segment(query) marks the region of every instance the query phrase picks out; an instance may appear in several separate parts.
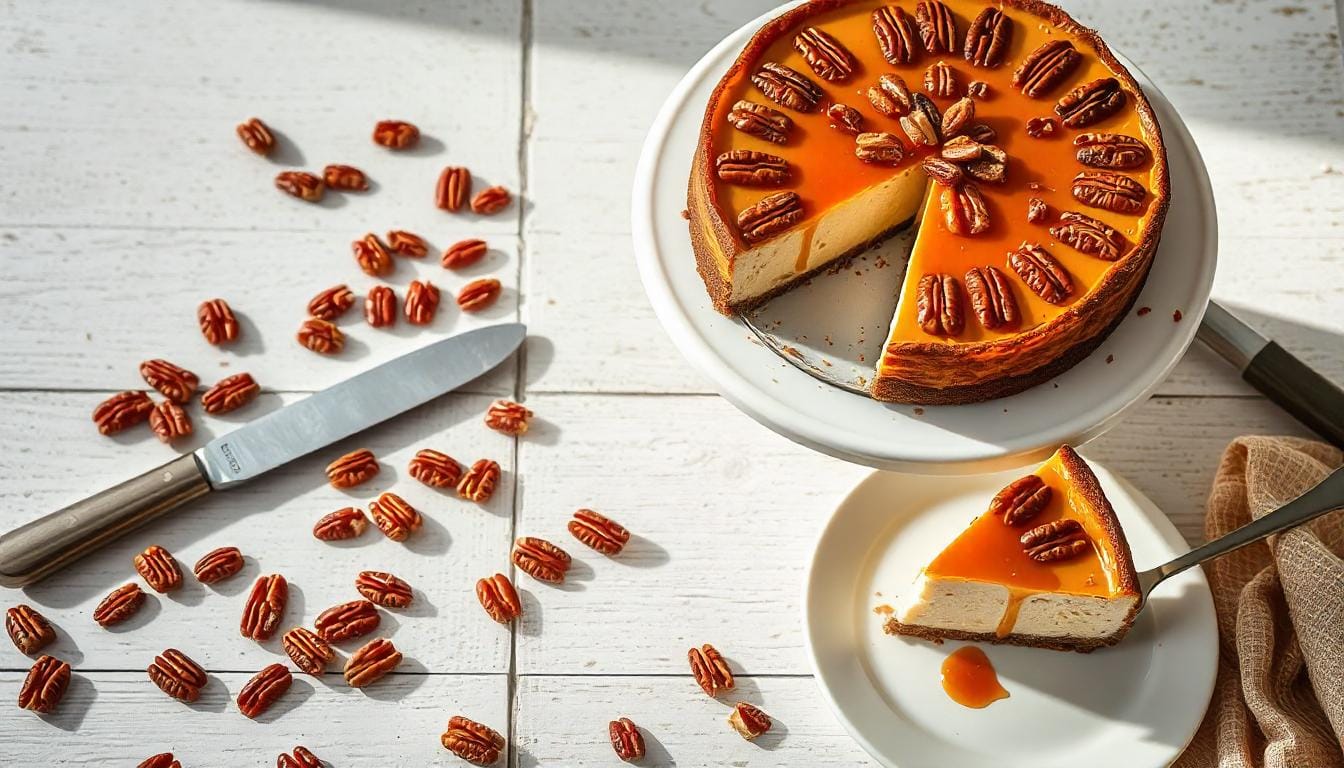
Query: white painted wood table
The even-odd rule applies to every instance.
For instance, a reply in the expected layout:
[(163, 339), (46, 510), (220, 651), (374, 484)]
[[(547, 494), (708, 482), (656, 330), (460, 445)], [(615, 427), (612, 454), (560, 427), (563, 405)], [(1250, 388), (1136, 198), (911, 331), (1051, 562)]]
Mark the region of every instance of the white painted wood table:
[[(0, 705), (0, 765), (128, 765), (170, 749), (188, 766), (271, 766), (279, 752), (303, 742), (335, 766), (458, 764), (437, 742), (448, 716), (459, 712), (509, 732), (511, 766), (614, 765), (605, 723), (626, 714), (646, 729), (652, 765), (856, 765), (870, 762), (822, 707), (801, 648), (799, 597), (804, 563), (824, 516), (866, 470), (812, 453), (768, 432), (721, 401), (671, 346), (648, 309), (631, 257), (627, 198), (642, 135), (668, 90), (707, 48), (774, 0), (685, 3), (572, 2), (135, 0), (131, 2), (0, 0), (0, 485), (0, 527), (8, 528), (158, 463), (273, 408), (432, 339), (483, 324), (520, 317), (532, 331), (525, 353), (479, 383), (239, 490), (193, 505), (27, 591), (0, 591), (0, 604), (34, 604), (60, 628), (54, 653), (76, 667), (62, 708), (50, 718)], [(1183, 113), (1208, 163), (1218, 199), (1221, 249), (1215, 295), (1339, 382), (1344, 370), (1344, 91), (1335, 8), (1327, 3), (1069, 1), (1065, 5), (1143, 67)], [(1202, 504), (1222, 447), (1238, 433), (1303, 431), (1199, 347), (1141, 411), (1086, 449), (1152, 497), (1193, 541), (1201, 537)], [(245, 591), (259, 573), (283, 572), (294, 586), (285, 624), (309, 623), (322, 608), (353, 597), (352, 577), (362, 568), (391, 569), (416, 587), (414, 608), (386, 614), (382, 629), (408, 657), (396, 675), (362, 692), (349, 689), (337, 673), (297, 683), (259, 723), (240, 716), (232, 700), (250, 673), (284, 657), (277, 642), (245, 642), (235, 629)], [(449, 294), (474, 275), (499, 275), (507, 290), (484, 316), (464, 316), (448, 301), (429, 329), (372, 330), (350, 315), (346, 353), (322, 359), (292, 341), (307, 298), (330, 283), (373, 284), (353, 267), (347, 244), (362, 232), (417, 230), (439, 248), (468, 235), (488, 238), (490, 258), (465, 276), (401, 259), (391, 280), (400, 293), (413, 276), (428, 276)], [(138, 362), (162, 355), (213, 379), (247, 369), (266, 389), (258, 403), (224, 418), (200, 418), (190, 445), (165, 448), (144, 427), (111, 439), (97, 436), (88, 414), (110, 392), (139, 387)], [(89, 615), (106, 591), (135, 578), (130, 557), (151, 542), (168, 547), (186, 567), (215, 545), (239, 545), (249, 558), (243, 574), (212, 589), (195, 584), (149, 601), (131, 623), (106, 632)], [(523, 533), (562, 541), (578, 559), (562, 589), (520, 578), (526, 615), (513, 631), (487, 620), (471, 592), (476, 578), (507, 568), (510, 540)], [(371, 532), (350, 546), (323, 545), (308, 533), (318, 515), (393, 487), (426, 512), (427, 528), (402, 547)], [(748, 745), (725, 726), (726, 706), (703, 697), (687, 674), (686, 647), (713, 641), (741, 673), (742, 695), (775, 715), (780, 728)], [(406, 459), (424, 445), (505, 465), (501, 491), (481, 508), (420, 486), (405, 475)], [(470, 165), (478, 186), (500, 183), (519, 193), (522, 202), (491, 218), (445, 215), (430, 204), (434, 178), (444, 164)], [(278, 168), (350, 162), (370, 172), (375, 189), (308, 206), (271, 189)], [(182, 706), (154, 689), (143, 669), (166, 646), (183, 649), (211, 671), (201, 702)], [(604, 559), (568, 539), (563, 523), (581, 505), (605, 511), (636, 532), (621, 558)], [(243, 314), (243, 343), (223, 351), (204, 344), (195, 327), (194, 306), (213, 295), (225, 297)], [(342, 450), (368, 445), (385, 463), (377, 480), (349, 495), (329, 488), (320, 470)], [(539, 419), (518, 444), (480, 424), (485, 404), (500, 394), (524, 399)], [(416, 151), (393, 155), (369, 143), (371, 124), (389, 116), (415, 121), (427, 136)], [(232, 126), (254, 114), (281, 133), (280, 152), (269, 162), (245, 151)], [(0, 698), (11, 702), (31, 661), (0, 646)]]

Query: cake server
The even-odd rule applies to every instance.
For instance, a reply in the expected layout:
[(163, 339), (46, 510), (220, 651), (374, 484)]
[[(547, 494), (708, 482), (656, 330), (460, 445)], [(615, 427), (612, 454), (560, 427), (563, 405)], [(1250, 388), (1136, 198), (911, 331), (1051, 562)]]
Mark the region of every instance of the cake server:
[(527, 333), (523, 324), (511, 323), (482, 328), (442, 340), (382, 364), (265, 416), (145, 473), (0, 536), (0, 586), (19, 587), (38, 581), (128, 532), (192, 500), (210, 493), (228, 490), (302, 456), (375, 425), (459, 387), (496, 367), (517, 349)]

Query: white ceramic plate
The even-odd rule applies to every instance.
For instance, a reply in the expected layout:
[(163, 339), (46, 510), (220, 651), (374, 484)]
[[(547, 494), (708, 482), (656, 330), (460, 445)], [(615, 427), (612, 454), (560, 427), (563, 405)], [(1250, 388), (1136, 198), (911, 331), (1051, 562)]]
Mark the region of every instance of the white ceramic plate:
[[(1043, 459), (1061, 443), (1079, 444), (1102, 433), (1129, 409), (1143, 402), (1177, 363), (1194, 336), (1209, 296), (1216, 258), (1216, 226), (1212, 195), (1205, 168), (1185, 127), (1167, 100), (1132, 64), (1127, 63), (1151, 99), (1165, 134), (1172, 180), (1172, 200), (1161, 243), (1148, 281), (1135, 306), (1150, 306), (1153, 312), (1141, 318), (1132, 313), (1090, 357), (1050, 382), (1014, 396), (974, 405), (914, 408), (908, 405), (888, 405), (823, 383), (767, 348), (738, 320), (721, 316), (712, 307), (695, 266), (685, 220), (686, 186), (703, 108), (714, 86), (756, 28), (784, 10), (783, 6), (742, 27), (704, 56), (671, 93), (648, 134), (636, 174), (632, 200), (634, 246), (643, 283), (661, 323), (686, 357), (711, 378), (725, 397), (760, 422), (795, 441), (840, 458), (881, 468), (927, 473), (961, 473), (1005, 468)], [(845, 357), (874, 359), (854, 337), (863, 323), (865, 343), (880, 343), (894, 306), (892, 287), (903, 269), (867, 269), (834, 286), (838, 275), (825, 275), (814, 281), (815, 298), (771, 305), (762, 319), (787, 318), (799, 352), (813, 360), (829, 355), (841, 366)], [(875, 320), (834, 322), (844, 306), (860, 307)], [(823, 345), (826, 335), (839, 336), (845, 343)], [(905, 259), (896, 253), (886, 259), (899, 266)], [(900, 238), (888, 245), (888, 252), (900, 250)], [(1174, 309), (1183, 312), (1182, 322), (1172, 322)], [(809, 339), (795, 339), (810, 327)]]
[[(982, 709), (968, 709), (951, 701), (940, 686), (940, 663), (960, 642), (938, 644), (884, 634), (877, 605), (894, 605), (929, 560), (985, 508), (986, 500), (1022, 470), (952, 479), (877, 471), (858, 485), (841, 504), (819, 538), (804, 589), (805, 638), (818, 683), (834, 714), (855, 739), (883, 765), (905, 768), (1057, 768), (1121, 766), (1131, 768), (1168, 765), (1192, 738), (1206, 710), (1214, 684), (1218, 654), (1216, 619), (1207, 581), (1199, 568), (1188, 571), (1159, 586), (1128, 635), (1118, 645), (1087, 654), (982, 644), (1010, 697)], [(1189, 548), (1164, 514), (1132, 486), (1095, 463), (1091, 464), (1122, 524), (1139, 571), (1163, 563)]]

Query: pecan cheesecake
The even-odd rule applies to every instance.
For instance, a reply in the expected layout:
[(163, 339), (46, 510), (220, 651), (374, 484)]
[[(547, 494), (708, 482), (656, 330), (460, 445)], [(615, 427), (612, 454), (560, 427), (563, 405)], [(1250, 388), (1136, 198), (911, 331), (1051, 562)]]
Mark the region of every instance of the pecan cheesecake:
[(975, 402), (1018, 392), (1056, 375), (1082, 359), (1117, 325), (1143, 286), (1158, 244), (1169, 196), (1166, 155), (1153, 110), (1136, 82), (1099, 37), (1052, 5), (1034, 0), (813, 0), (775, 18), (758, 31), (717, 86), (707, 105), (689, 183), (687, 212), (697, 267), (716, 309), (730, 315), (743, 312), (874, 245), (912, 222), (919, 226), (891, 326), (869, 390), (879, 400), (933, 404)]
[(887, 632), (940, 641), (945, 638), (1088, 652), (1118, 642), (1131, 627), (1139, 607), (1138, 582), (1127, 541), (1111, 507), (1087, 463), (1066, 444), (1033, 473), (1012, 482), (995, 496), (986, 510), (924, 568), (885, 626)]

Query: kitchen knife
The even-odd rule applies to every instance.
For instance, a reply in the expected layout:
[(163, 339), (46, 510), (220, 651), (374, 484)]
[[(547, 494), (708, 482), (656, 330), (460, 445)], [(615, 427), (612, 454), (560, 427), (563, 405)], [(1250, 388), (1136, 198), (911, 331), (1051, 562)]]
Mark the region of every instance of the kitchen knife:
[(441, 340), (378, 366), (249, 423), (159, 467), (0, 536), (0, 585), (17, 588), (37, 581), (166, 512), (210, 492), (227, 490), (284, 464), (372, 426), (459, 387), (496, 367), (518, 348), (526, 334), (525, 325), (514, 323), (482, 328)]
[(1344, 449), (1344, 391), (1277, 344), (1263, 336), (1215, 301), (1211, 301), (1198, 330), (1197, 337), (1242, 372), (1242, 378), (1320, 436), (1336, 446)]

